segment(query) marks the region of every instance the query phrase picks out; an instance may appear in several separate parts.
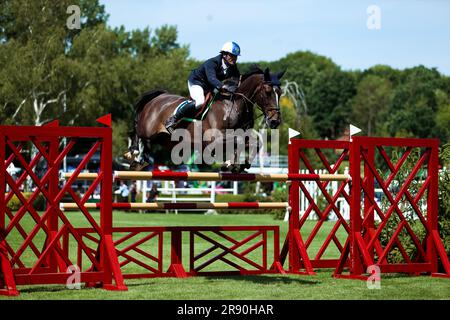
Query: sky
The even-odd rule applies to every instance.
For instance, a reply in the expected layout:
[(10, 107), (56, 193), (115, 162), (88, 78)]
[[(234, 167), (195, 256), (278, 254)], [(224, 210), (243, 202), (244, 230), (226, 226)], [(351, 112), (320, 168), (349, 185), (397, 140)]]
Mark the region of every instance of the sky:
[(241, 46), (241, 56), (238, 61), (245, 62), (274, 61), (296, 51), (310, 51), (330, 58), (345, 70), (363, 70), (377, 64), (384, 64), (400, 69), (423, 65), (430, 68), (434, 67), (446, 75), (450, 75), (450, 0), (342, 0), (336, 1), (312, 0), (143, 0), (100, 0), (109, 14), (109, 25), (113, 27), (124, 25), (127, 30), (149, 28), (153, 30), (165, 24), (177, 26), (179, 43), (190, 47), (190, 56), (199, 60), (204, 60), (216, 55), (226, 41), (235, 41)]

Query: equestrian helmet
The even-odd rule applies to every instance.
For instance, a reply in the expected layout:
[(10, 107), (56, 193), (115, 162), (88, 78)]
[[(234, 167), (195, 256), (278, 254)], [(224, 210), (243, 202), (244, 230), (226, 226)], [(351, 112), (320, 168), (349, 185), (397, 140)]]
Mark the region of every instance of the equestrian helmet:
[(230, 53), (236, 56), (240, 56), (240, 48), (238, 44), (234, 42), (226, 42), (222, 47), (221, 51), (220, 51), (221, 53), (225, 52)]

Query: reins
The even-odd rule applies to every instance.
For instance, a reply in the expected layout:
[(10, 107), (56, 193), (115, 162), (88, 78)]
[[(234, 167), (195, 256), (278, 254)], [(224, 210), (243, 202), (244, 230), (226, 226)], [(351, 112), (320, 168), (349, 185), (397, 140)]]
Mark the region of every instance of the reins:
[[(251, 97), (249, 98), (245, 95), (241, 93), (235, 92), (234, 94), (241, 96), (246, 100), (253, 105), (255, 104), (252, 100), (256, 94), (259, 90), (257, 90), (261, 87), (262, 83), (254, 90), (254, 91)], [(280, 115), (281, 111), (280, 107), (277, 107), (267, 108), (264, 110), (258, 105), (259, 108), (262, 112), (263, 113), (255, 118), (257, 119), (264, 115), (265, 116), (266, 116), (265, 111), (266, 113), (269, 111), (276, 111), (278, 115), (279, 113)], [(274, 116), (272, 115), (273, 116), (267, 119), (270, 119)], [(239, 82), (240, 84), (240, 79)]]

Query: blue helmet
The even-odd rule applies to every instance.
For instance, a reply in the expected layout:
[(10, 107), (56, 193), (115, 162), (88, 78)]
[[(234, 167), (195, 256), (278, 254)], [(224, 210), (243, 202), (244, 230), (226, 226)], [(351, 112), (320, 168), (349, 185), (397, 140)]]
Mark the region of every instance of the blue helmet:
[(220, 52), (227, 52), (232, 54), (236, 56), (240, 56), (240, 48), (238, 44), (234, 42), (226, 42), (222, 47), (222, 48)]

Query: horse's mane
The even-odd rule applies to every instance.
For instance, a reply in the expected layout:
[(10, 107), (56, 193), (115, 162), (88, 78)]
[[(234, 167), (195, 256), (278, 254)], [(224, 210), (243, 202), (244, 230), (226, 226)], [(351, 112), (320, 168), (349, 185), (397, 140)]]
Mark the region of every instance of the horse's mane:
[(159, 89), (155, 90), (149, 91), (141, 95), (135, 104), (135, 114), (138, 115), (142, 109), (147, 103), (155, 98), (160, 95), (167, 92), (166, 90)]
[(250, 67), (250, 70), (244, 74), (242, 76), (241, 81), (244, 81), (251, 76), (257, 74), (264, 74), (264, 72), (258, 65), (254, 64)]
[(129, 132), (130, 136), (135, 136), (136, 134), (137, 123), (139, 118), (139, 115), (142, 110), (147, 103), (152, 100), (158, 96), (167, 92), (166, 90), (158, 89), (146, 92), (140, 96), (135, 104), (134, 108), (135, 108), (134, 124), (131, 131)]

